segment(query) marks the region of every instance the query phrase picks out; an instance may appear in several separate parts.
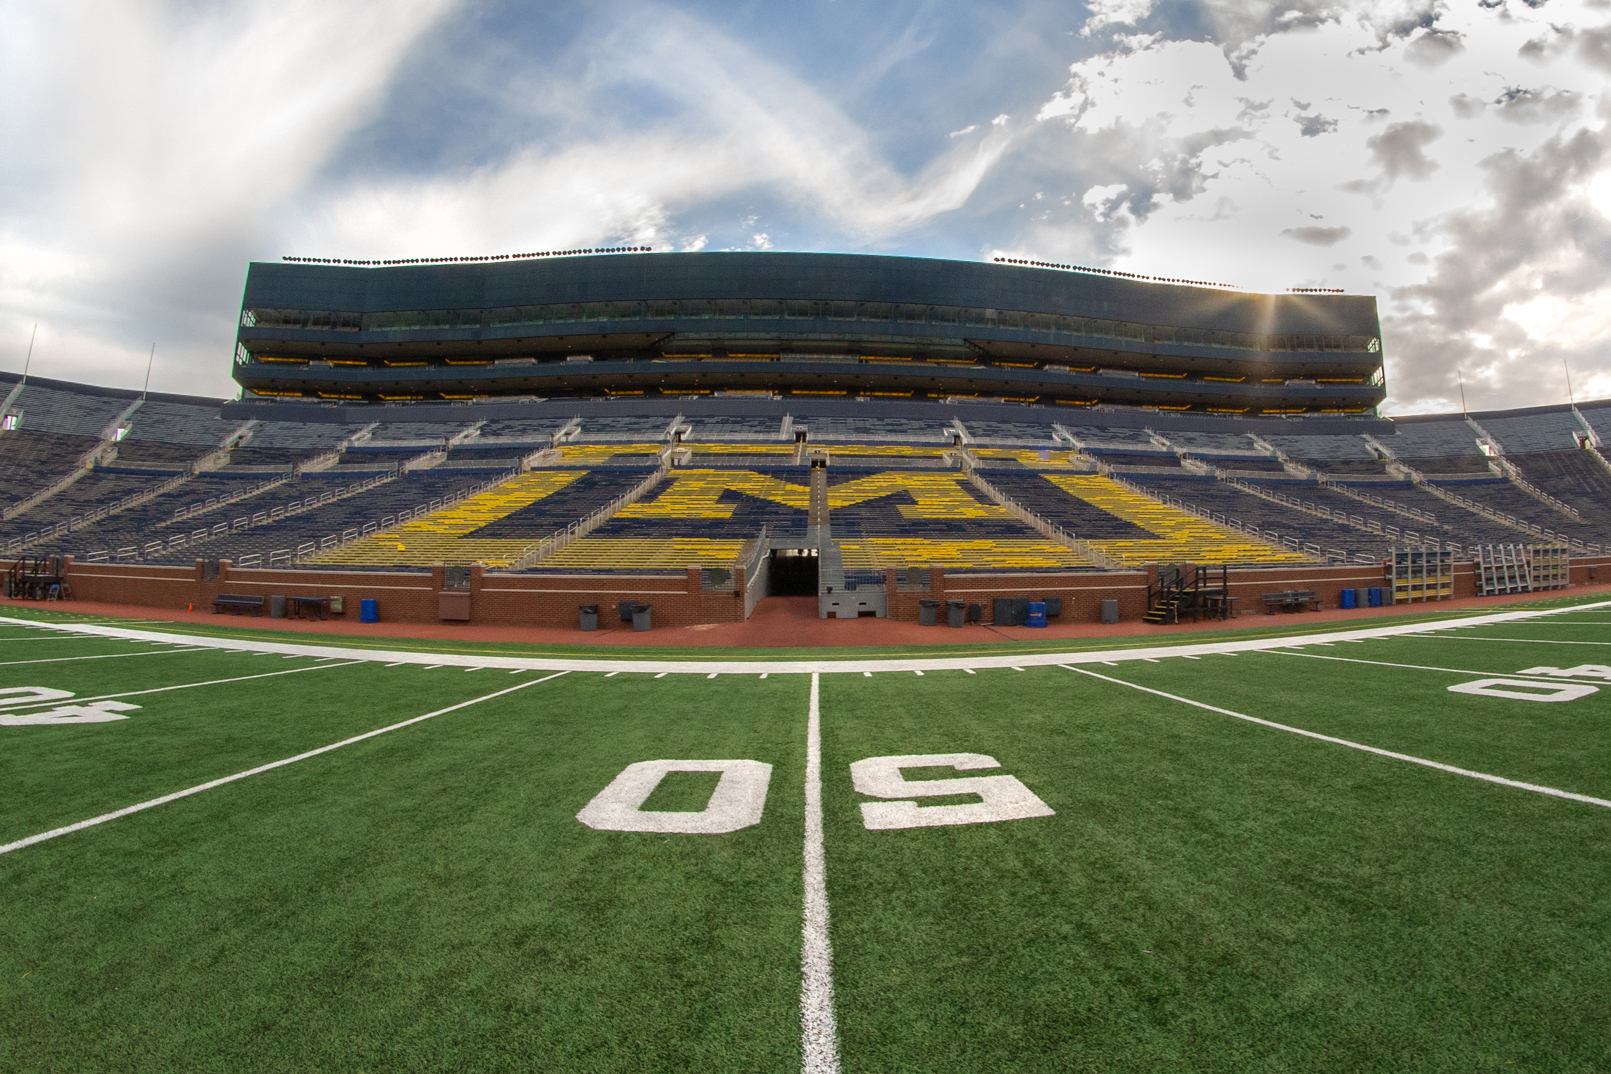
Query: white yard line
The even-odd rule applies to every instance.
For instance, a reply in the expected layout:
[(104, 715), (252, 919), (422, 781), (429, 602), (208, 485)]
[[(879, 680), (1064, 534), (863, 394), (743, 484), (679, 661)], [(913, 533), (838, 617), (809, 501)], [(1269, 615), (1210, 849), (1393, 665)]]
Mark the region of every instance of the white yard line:
[(1498, 676), (1507, 678), (1536, 679), (1542, 682), (1577, 682), (1604, 686), (1606, 679), (1582, 679), (1530, 674), (1526, 672), (1500, 672), (1418, 665), (1331, 656), (1327, 655), (1284, 651), (1273, 651), (1268, 655), (1277, 655), (1415, 670), (1422, 670), (1459, 675), (1472, 675), (1486, 677)]
[[(262, 673), (194, 683), (188, 683), (73, 699), (73, 704), (84, 704), (95, 701), (131, 697), (201, 687), (227, 684), (334, 668), (355, 666), (365, 661), (351, 661), (343, 663), (313, 665), (268, 673)], [(19, 712), (32, 707), (51, 707), (60, 702), (54, 701), (43, 701), (8, 707), (7, 712)]]
[(1611, 809), (1611, 801), (1581, 794), (1505, 778), (1371, 746), (1255, 717), (1080, 668), (1064, 665), (1066, 670), (1251, 723), (1387, 758), (1398, 760), (1452, 774), (1544, 795)]
[(542, 679), (530, 681), (352, 737), (287, 758), (214, 780), (70, 825), (34, 835), (0, 846), (0, 855), (101, 824), (307, 759), (445, 714), (477, 704), (560, 676), (566, 672), (560, 672)]
[(134, 653), (119, 653), (9, 661), (0, 662), (0, 666), (9, 666), (76, 661), (161, 655), (180, 653), (212, 651), (211, 647), (191, 647), (193, 648), (159, 650)]
[(832, 953), (829, 932), (829, 905), (826, 887), (821, 792), (820, 695), (820, 674), (812, 673), (809, 701), (804, 834), (801, 1019), (802, 1031), (802, 1074), (836, 1074), (840, 1071), (832, 976)]
[(356, 648), (286, 642), (199, 637), (92, 624), (55, 623), (47, 624), (0, 618), (0, 624), (26, 625), (59, 631), (199, 647), (251, 650), (266, 654), (319, 656), (443, 667), (490, 667), (511, 670), (603, 672), (618, 671), (664, 674), (800, 674), (1021, 668), (1156, 659), (1180, 656), (1262, 651), (1325, 644), (1330, 642), (1419, 635), (1463, 628), (1529, 620), (1588, 609), (1611, 608), (1611, 600), (1557, 609), (1496, 613), (1446, 621), (1432, 626), (1423, 623), (1363, 628), (1268, 638), (1224, 639), (1210, 642), (1042, 654), (1006, 653), (996, 656), (934, 657), (798, 660), (712, 660), (501, 656)]

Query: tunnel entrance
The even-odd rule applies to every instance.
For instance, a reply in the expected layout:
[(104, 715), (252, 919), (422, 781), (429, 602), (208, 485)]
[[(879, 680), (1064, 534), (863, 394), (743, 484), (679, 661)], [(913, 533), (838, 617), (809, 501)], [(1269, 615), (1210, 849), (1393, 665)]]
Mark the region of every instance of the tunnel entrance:
[(816, 596), (818, 592), (818, 554), (816, 549), (774, 549), (770, 555), (768, 593), (775, 596)]

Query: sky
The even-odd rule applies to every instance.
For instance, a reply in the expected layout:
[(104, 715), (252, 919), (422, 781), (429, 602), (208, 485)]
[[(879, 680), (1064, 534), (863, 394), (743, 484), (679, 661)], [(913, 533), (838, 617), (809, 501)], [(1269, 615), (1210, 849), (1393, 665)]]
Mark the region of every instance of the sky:
[(138, 389), (154, 344), (151, 389), (225, 397), (246, 265), (287, 255), (362, 258), (473, 255), (604, 245), (877, 253), (973, 260), (1018, 257), (1229, 283), (1257, 291), (1327, 286), (1378, 296), (1391, 414), (1455, 411), (1489, 409), (1567, 401), (1611, 395), (1611, 0), (1291, 0), (1091, 0), (1081, 3), (797, 0), (791, 5), (641, 0), (472, 4), (451, 0), (0, 1), (0, 354), (0, 369), (21, 372), (35, 327), (31, 374)]

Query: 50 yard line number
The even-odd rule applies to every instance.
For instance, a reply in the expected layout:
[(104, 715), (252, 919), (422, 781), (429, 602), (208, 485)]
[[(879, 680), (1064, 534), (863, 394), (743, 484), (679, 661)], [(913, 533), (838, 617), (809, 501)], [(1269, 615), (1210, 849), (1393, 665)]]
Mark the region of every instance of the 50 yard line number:
[[(725, 834), (760, 824), (773, 766), (754, 760), (655, 760), (630, 764), (577, 814), (577, 820), (594, 830), (692, 834)], [(1017, 778), (1008, 774), (908, 781), (901, 770), (913, 768), (951, 768), (960, 772), (1001, 768), (993, 757), (976, 753), (876, 756), (849, 765), (855, 791), (880, 800), (860, 805), (864, 826), (871, 831), (1000, 822), (1056, 815), (1052, 809)], [(665, 777), (675, 772), (720, 772), (719, 780), (703, 811), (649, 811), (641, 808)], [(982, 802), (921, 807), (918, 798), (978, 794)]]

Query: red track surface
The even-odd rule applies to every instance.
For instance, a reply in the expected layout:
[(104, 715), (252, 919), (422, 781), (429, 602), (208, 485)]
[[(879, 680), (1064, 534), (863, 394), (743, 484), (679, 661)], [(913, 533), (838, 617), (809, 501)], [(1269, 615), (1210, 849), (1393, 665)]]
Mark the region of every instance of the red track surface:
[[(1136, 622), (1106, 626), (1096, 623), (1057, 623), (1044, 629), (974, 626), (952, 629), (884, 619), (817, 620), (815, 597), (776, 597), (763, 599), (748, 622), (659, 629), (640, 634), (610, 623), (594, 634), (566, 628), (441, 624), (364, 624), (343, 619), (320, 621), (242, 617), (77, 601), (55, 606), (64, 611), (150, 621), (225, 624), (296, 633), (554, 645), (765, 648), (782, 647), (879, 647), (1015, 641), (1043, 642), (1055, 638), (1160, 637), (1210, 630), (1269, 628), (1272, 624), (1365, 623), (1383, 616), (1426, 610), (1498, 610), (1502, 606), (1565, 594), (1561, 591), (1354, 610), (1331, 609), (1316, 613), (1250, 614), (1228, 622), (1210, 621), (1156, 627)], [(1610, 585), (1573, 586), (1573, 595), (1611, 594)], [(0, 600), (0, 606), (41, 607), (38, 603)]]

